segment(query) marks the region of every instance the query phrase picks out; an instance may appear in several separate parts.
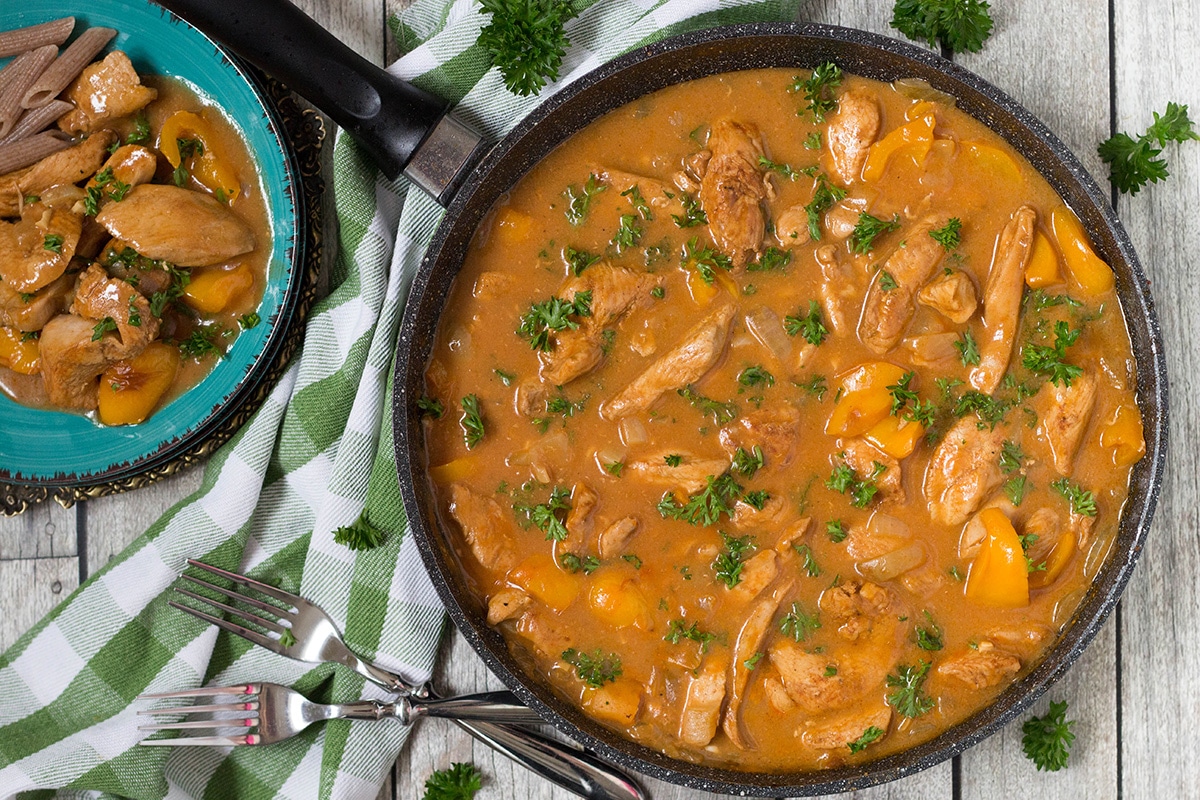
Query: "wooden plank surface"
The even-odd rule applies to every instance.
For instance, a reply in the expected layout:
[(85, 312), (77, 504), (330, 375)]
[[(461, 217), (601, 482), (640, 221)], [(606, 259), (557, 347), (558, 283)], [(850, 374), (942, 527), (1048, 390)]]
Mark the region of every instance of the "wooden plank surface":
[[(1200, 713), (1200, 649), (1193, 644), (1200, 625), (1200, 553), (1196, 532), (1200, 524), (1200, 457), (1190, 443), (1200, 437), (1200, 380), (1193, 365), (1199, 359), (1200, 283), (1194, 279), (1193, 254), (1200, 253), (1200, 232), (1190, 217), (1200, 205), (1200, 143), (1168, 147), (1172, 179), (1117, 205), (1153, 282), (1166, 342), (1172, 395), (1172, 458), (1149, 545), (1117, 615), (1067, 677), (1034, 707), (1039, 714), (1050, 699), (1068, 699), (1079, 737), (1068, 770), (1055, 775), (1036, 772), (1020, 753), (1019, 722), (955, 760), (901, 782), (852, 795), (863, 798), (988, 798), (1017, 790), (1022, 798), (1200, 798), (1200, 747), (1188, 733)], [(1112, 7), (1094, 0), (1012, 0), (991, 6), (997, 30), (981, 54), (956, 58), (1025, 104), (1065, 141), (1103, 185), (1106, 174), (1093, 148), (1113, 130), (1142, 131), (1170, 99), (1200, 109), (1200, 11), (1195, 0), (1113, 0)], [(196, 488), (201, 472), (194, 470), (151, 488), (65, 510), (51, 504), (0, 522), (0, 647), (6, 646), (169, 507)], [(420, 799), (427, 774), (456, 760), (472, 760), (486, 773), (484, 797), (557, 798), (565, 794), (482, 748), (452, 725), (430, 720), (419, 725), (379, 798)], [(301, 0), (298, 4), (372, 62), (395, 56), (385, 36), (385, 17), (407, 5), (410, 0)], [(890, 4), (879, 0), (807, 0), (798, 18), (889, 33)], [(444, 642), (438, 677), (444, 688), (465, 691), (499, 686), (457, 634), (452, 632)], [(666, 784), (646, 782), (655, 800), (704, 797)]]

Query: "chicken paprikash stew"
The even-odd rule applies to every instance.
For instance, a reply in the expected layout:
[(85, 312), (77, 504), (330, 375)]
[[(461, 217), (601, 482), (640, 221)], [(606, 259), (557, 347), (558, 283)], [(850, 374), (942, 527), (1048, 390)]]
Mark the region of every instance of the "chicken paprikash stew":
[(0, 72), (0, 387), (11, 399), (30, 406), (89, 414), (102, 425), (138, 424), (171, 399), (202, 380), (241, 330), (257, 324), (271, 241), (268, 214), (255, 165), (238, 133), (217, 107), (206, 103), (177, 79), (138, 75), (124, 51), (101, 52), (117, 32), (104, 28), (89, 28), (58, 53), (75, 24), (71, 18), (0, 34), (0, 53), (17, 53)]
[(673, 757), (742, 770), (797, 771), (867, 760), (921, 743), (983, 707), (1036, 662), (1069, 620), (1114, 540), (1132, 466), (1144, 452), (1130, 343), (1109, 267), (1095, 255), (1077, 219), (1039, 175), (1001, 139), (922, 83), (875, 83), (825, 65), (811, 74), (769, 69), (720, 75), (662, 90), (604, 116), (554, 151), (496, 205), (455, 282), (426, 372), (425, 421), (429, 474), (448, 535), (488, 617), (526, 668), (603, 724)]

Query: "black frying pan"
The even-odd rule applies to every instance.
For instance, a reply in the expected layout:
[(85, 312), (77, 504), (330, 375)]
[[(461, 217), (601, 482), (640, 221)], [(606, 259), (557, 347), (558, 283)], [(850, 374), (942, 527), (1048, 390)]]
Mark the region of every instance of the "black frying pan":
[[(1092, 640), (1117, 601), (1140, 554), (1155, 505), (1166, 455), (1167, 391), (1162, 341), (1147, 282), (1128, 237), (1097, 185), (1063, 143), (1025, 109), (984, 80), (926, 50), (870, 33), (821, 25), (773, 24), (732, 26), (683, 35), (622, 56), (579, 79), (545, 102), (487, 154), (465, 132), (445, 121), (443, 103), (379, 71), (344, 48), (311, 21), (282, 20), (273, 2), (269, 23), (254, 30), (271, 30), (277, 45), (238, 35), (263, 18), (261, 6), (242, 0), (243, 10), (226, 8), (224, 0), (158, 0), (304, 94), (365, 143), (386, 174), (415, 173), (420, 184), (448, 208), (413, 284), (400, 331), (396, 367), (394, 427), (401, 493), (425, 563), (454, 622), (487, 664), (518, 696), (565, 733), (614, 762), (661, 779), (711, 791), (764, 796), (830, 794), (893, 780), (936, 764), (972, 746), (1016, 717), (1068, 669)], [(1137, 397), (1143, 415), (1147, 453), (1133, 471), (1131, 491), (1112, 551), (1074, 616), (1042, 662), (980, 712), (925, 744), (863, 765), (800, 773), (745, 773), (679, 761), (632, 742), (594, 722), (525, 671), (486, 620), (485, 604), (471, 592), (443, 531), (427, 475), (423, 433), (415, 400), (424, 394), (424, 376), (438, 322), (474, 232), (495, 201), (548, 152), (602, 114), (659, 88), (717, 73), (764, 67), (810, 68), (831, 60), (847, 71), (883, 81), (915, 77), (958, 99), (958, 107), (987, 124), (1020, 151), (1079, 215), (1099, 255), (1113, 267), (1122, 308), (1131, 335), (1139, 379)], [(432, 150), (449, 157), (445, 168), (430, 168)]]

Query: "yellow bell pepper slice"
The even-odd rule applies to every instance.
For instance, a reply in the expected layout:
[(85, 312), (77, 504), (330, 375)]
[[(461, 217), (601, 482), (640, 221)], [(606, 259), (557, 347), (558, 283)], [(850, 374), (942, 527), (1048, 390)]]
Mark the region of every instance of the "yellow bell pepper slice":
[(918, 442), (925, 432), (924, 426), (917, 422), (893, 415), (890, 414), (866, 432), (865, 438), (887, 454), (897, 459), (903, 459), (913, 452)]
[(892, 400), (887, 387), (898, 383), (906, 370), (887, 362), (869, 362), (838, 376), (835, 387), (835, 405), (825, 428), (825, 433), (834, 436), (857, 436), (865, 433), (890, 415)]
[(1146, 453), (1142, 420), (1139, 409), (1135, 405), (1121, 404), (1116, 410), (1113, 417), (1101, 432), (1100, 437), (1101, 446), (1111, 451), (1113, 465), (1124, 468), (1135, 463)]
[(963, 156), (974, 168), (994, 181), (1002, 181), (1019, 186), (1023, 184), (1023, 178), (1018, 165), (1008, 154), (996, 147), (975, 142), (965, 141), (961, 143), (961, 152)]
[(1062, 281), (1058, 257), (1053, 246), (1044, 234), (1036, 232), (1031, 254), (1025, 273), (1025, 282), (1031, 288), (1037, 289), (1057, 284)]
[(234, 304), (237, 299), (246, 295), (253, 286), (254, 280), (249, 267), (242, 263), (231, 270), (220, 269), (193, 270), (188, 284), (184, 291), (184, 298), (189, 305), (203, 313), (212, 314), (222, 312)]
[(633, 581), (624, 577), (621, 573), (601, 571), (594, 575), (588, 594), (589, 605), (596, 619), (617, 628), (623, 628), (633, 624), (642, 629), (647, 626), (649, 618), (649, 610), (644, 597)]
[(130, 425), (142, 422), (154, 411), (173, 383), (181, 364), (179, 349), (160, 341), (151, 342), (136, 358), (111, 364), (101, 376), (98, 398), (98, 419), (104, 425)]
[(890, 160), (895, 156), (908, 154), (920, 165), (932, 145), (935, 117), (930, 114), (914, 120), (891, 131), (882, 139), (872, 145), (862, 171), (862, 180), (867, 183), (878, 181), (883, 175)]
[(1065, 206), (1059, 206), (1051, 212), (1051, 228), (1063, 255), (1067, 272), (1074, 283), (1087, 294), (1094, 295), (1102, 294), (1113, 289), (1115, 282), (1114, 274), (1109, 265), (1099, 258), (1092, 248), (1081, 223), (1071, 210)]
[(429, 468), (429, 475), (435, 483), (443, 486), (464, 480), (472, 476), (476, 472), (477, 463), (474, 456), (464, 456), (441, 465)]
[(235, 172), (218, 152), (217, 135), (211, 124), (201, 115), (186, 111), (177, 111), (165, 121), (160, 131), (158, 148), (173, 167), (178, 168), (183, 161), (178, 140), (197, 139), (202, 143), (203, 152), (193, 156), (191, 173), (200, 183), (226, 201), (233, 201), (240, 193), (240, 183)]
[(970, 566), (964, 591), (967, 599), (980, 605), (1003, 608), (1013, 608), (1027, 606), (1029, 602), (1029, 573), (1021, 542), (1012, 524), (1004, 513), (996, 508), (986, 508), (979, 515), (985, 527), (985, 538), (980, 550)]
[(1028, 575), (1030, 589), (1040, 589), (1051, 585), (1061, 574), (1077, 548), (1077, 537), (1075, 531), (1067, 529), (1062, 534), (1059, 540), (1044, 561), (1044, 569), (1038, 569)]
[(508, 576), (509, 581), (556, 611), (564, 610), (573, 603), (581, 588), (580, 578), (561, 569), (548, 554), (539, 553), (529, 557), (510, 572)]
[(40, 373), (40, 353), (38, 340), (34, 338), (25, 339), (22, 331), (8, 327), (0, 327), (0, 365), (22, 374), (33, 375)]
[(523, 243), (529, 240), (533, 233), (534, 219), (529, 215), (511, 208), (503, 208), (497, 212), (493, 232), (496, 242), (503, 247), (512, 247)]

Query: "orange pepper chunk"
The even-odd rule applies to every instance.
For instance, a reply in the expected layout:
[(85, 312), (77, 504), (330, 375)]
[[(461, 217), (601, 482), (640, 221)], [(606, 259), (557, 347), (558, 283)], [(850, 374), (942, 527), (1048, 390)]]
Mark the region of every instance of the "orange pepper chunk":
[(924, 426), (917, 422), (892, 415), (888, 415), (864, 434), (866, 439), (894, 458), (903, 459), (913, 452), (918, 442), (925, 432)]
[(604, 623), (620, 628), (635, 625), (640, 628), (646, 627), (648, 620), (648, 608), (644, 597), (634, 582), (618, 572), (608, 572), (602, 571), (593, 576), (592, 583), (588, 593), (588, 601), (594, 615)]
[(201, 312), (211, 314), (226, 310), (239, 298), (245, 295), (252, 288), (254, 281), (250, 268), (243, 263), (232, 269), (213, 268), (193, 271), (188, 284), (183, 293), (186, 301), (189, 305)]
[(98, 420), (105, 425), (126, 425), (140, 423), (150, 416), (172, 384), (180, 367), (181, 359), (178, 348), (159, 341), (151, 342), (136, 358), (111, 364), (101, 376), (98, 399)]
[(871, 146), (862, 171), (862, 179), (866, 182), (875, 182), (881, 178), (893, 156), (908, 155), (920, 164), (932, 145), (935, 116), (928, 114), (895, 129)]
[(1076, 532), (1069, 529), (1063, 532), (1060, 538), (1045, 560), (1043, 568), (1028, 574), (1029, 585), (1031, 589), (1039, 589), (1051, 585), (1063, 571), (1075, 552), (1077, 544)]
[(1098, 295), (1112, 290), (1115, 283), (1114, 273), (1107, 263), (1100, 259), (1093, 250), (1081, 223), (1070, 209), (1065, 206), (1059, 206), (1051, 212), (1051, 228), (1063, 256), (1067, 272), (1072, 281), (1087, 294)]
[(591, 714), (597, 718), (625, 726), (632, 724), (640, 707), (643, 689), (641, 685), (630, 679), (619, 678), (615, 681), (598, 688), (585, 687), (582, 696), (582, 704)]
[(1025, 282), (1031, 288), (1037, 289), (1057, 284), (1062, 281), (1058, 257), (1053, 246), (1044, 234), (1036, 232), (1031, 254), (1025, 273)]
[(429, 469), (429, 474), (436, 484), (446, 485), (466, 479), (476, 472), (477, 460), (472, 456), (465, 456)]
[(1023, 184), (1023, 179), (1018, 164), (1005, 152), (998, 148), (976, 142), (963, 141), (961, 145), (961, 151), (968, 164), (978, 171), (994, 181), (998, 180), (1019, 186)]
[(980, 550), (970, 566), (964, 591), (967, 599), (980, 605), (1003, 608), (1013, 608), (1027, 606), (1029, 602), (1029, 574), (1026, 560), (1020, 540), (1012, 524), (1004, 513), (996, 508), (988, 508), (980, 512), (980, 519), (984, 524), (986, 535)]
[(1116, 410), (1113, 417), (1101, 432), (1100, 437), (1101, 446), (1111, 451), (1113, 464), (1119, 467), (1125, 467), (1137, 462), (1145, 453), (1144, 431), (1140, 412), (1136, 405), (1121, 404)]
[(8, 327), (0, 327), (0, 365), (22, 374), (33, 375), (40, 373), (40, 353), (38, 340), (34, 338), (25, 339), (22, 331)]
[(834, 390), (835, 405), (825, 428), (825, 433), (834, 436), (857, 436), (866, 432), (890, 415), (892, 399), (887, 387), (898, 383), (906, 370), (887, 362), (869, 362), (838, 376)]
[(512, 247), (524, 243), (530, 239), (533, 233), (534, 219), (529, 215), (511, 208), (503, 208), (497, 212), (493, 230), (493, 234), (498, 244), (507, 247)]
[(579, 577), (566, 572), (558, 566), (548, 554), (538, 553), (526, 559), (509, 573), (508, 580), (548, 606), (556, 611), (562, 611), (572, 604), (582, 588)]
[(198, 139), (201, 143), (203, 151), (193, 156), (191, 173), (200, 183), (226, 201), (233, 201), (240, 193), (240, 181), (226, 159), (221, 158), (216, 132), (210, 122), (201, 115), (186, 111), (177, 111), (164, 122), (160, 131), (158, 148), (173, 167), (179, 168), (183, 160), (179, 144), (179, 140)]

